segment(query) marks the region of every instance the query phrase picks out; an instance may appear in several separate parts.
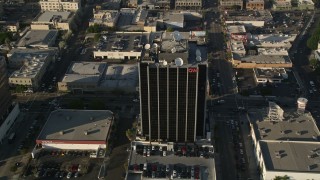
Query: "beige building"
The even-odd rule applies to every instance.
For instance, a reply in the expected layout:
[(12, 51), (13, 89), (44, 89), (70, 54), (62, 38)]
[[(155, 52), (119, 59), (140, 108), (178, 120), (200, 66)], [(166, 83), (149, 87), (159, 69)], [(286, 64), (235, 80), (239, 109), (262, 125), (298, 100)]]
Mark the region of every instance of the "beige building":
[(56, 57), (56, 51), (42, 51), (30, 53), (27, 51), (25, 52), (19, 52), (13, 53), (9, 59), (9, 62), (18, 62), (17, 64), (23, 63), (22, 67), (18, 70), (15, 71), (10, 75), (9, 80), (9, 84), (12, 88), (13, 87), (17, 85), (22, 85), (33, 89), (34, 90), (38, 89), (40, 85), (41, 80), (43, 76)]
[(10, 32), (17, 32), (19, 28), (19, 22), (7, 21), (0, 21), (0, 30)]
[(76, 11), (81, 8), (81, 1), (79, 0), (44, 0), (40, 0), (40, 4), (42, 12), (43, 11)]
[(246, 9), (249, 10), (264, 10), (264, 0), (247, 0), (246, 3)]
[(126, 92), (135, 92), (138, 81), (138, 68), (136, 64), (113, 64), (109, 65), (104, 62), (73, 62), (69, 67), (64, 77), (61, 82), (58, 82), (58, 90), (64, 92), (68, 92), (81, 93), (85, 91), (87, 92), (100, 91), (114, 91), (114, 90)]
[(94, 8), (93, 12), (94, 10), (93, 18), (89, 21), (89, 25), (91, 26), (95, 24), (96, 24), (109, 27), (115, 27), (118, 20), (120, 14), (118, 10), (95, 10)]
[(31, 29), (34, 30), (45, 30), (54, 29), (65, 30), (70, 31), (73, 27), (72, 28), (72, 24), (74, 21), (74, 14), (73, 12), (63, 11), (55, 11), (57, 12), (51, 11), (43, 11), (45, 12), (41, 12), (32, 22), (31, 25)]
[(202, 0), (176, 0), (175, 3), (175, 9), (184, 10), (197, 10), (202, 9)]
[(245, 68), (243, 69), (250, 68), (290, 68), (292, 67), (292, 63), (289, 57), (287, 56), (266, 55), (261, 55), (251, 56), (241, 57), (238, 55), (234, 53), (233, 54), (232, 61), (234, 69), (235, 68)]
[(54, 46), (55, 44), (56, 39), (58, 35), (58, 30), (30, 30), (18, 41), (16, 45), (19, 47), (29, 47), (43, 49), (47, 49)]
[(220, 0), (220, 7), (224, 9), (231, 9), (235, 6), (237, 6), (241, 9), (243, 9), (243, 1), (241, 0)]

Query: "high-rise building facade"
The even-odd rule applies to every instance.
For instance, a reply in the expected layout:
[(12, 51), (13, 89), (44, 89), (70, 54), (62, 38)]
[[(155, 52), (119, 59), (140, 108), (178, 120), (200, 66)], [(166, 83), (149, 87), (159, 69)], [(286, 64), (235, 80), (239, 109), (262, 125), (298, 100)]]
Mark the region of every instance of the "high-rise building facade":
[(207, 63), (200, 62), (191, 64), (184, 64), (179, 61), (168, 63), (164, 61), (156, 63), (152, 61), (141, 61), (139, 65), (140, 95), (141, 125), (142, 134), (147, 140), (152, 141), (181, 142), (194, 142), (197, 137), (204, 137), (205, 131), (206, 95), (207, 73)]
[(2, 56), (0, 56), (0, 126), (1, 126), (5, 119), (8, 112), (9, 107), (11, 106), (11, 95), (9, 89), (7, 71), (6, 66), (6, 62), (4, 57)]

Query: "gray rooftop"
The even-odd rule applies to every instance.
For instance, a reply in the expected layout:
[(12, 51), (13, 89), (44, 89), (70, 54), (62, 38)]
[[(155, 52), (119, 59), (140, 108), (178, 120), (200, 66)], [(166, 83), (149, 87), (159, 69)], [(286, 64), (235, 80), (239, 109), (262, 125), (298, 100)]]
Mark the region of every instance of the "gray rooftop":
[(90, 83), (97, 84), (103, 74), (104, 73), (107, 66), (106, 63), (100, 62), (73, 62), (69, 67), (62, 81), (63, 82), (85, 82)]
[(253, 63), (253, 62), (257, 64), (293, 64), (288, 56), (274, 55), (257, 55), (255, 56), (247, 56), (240, 59), (242, 62), (249, 63)]
[(253, 124), (253, 128), (256, 135), (257, 140), (279, 140), (288, 141), (286, 140), (295, 141), (310, 141), (319, 142), (318, 138), (320, 137), (320, 133), (315, 123), (315, 122), (310, 113), (299, 114), (295, 111), (285, 111), (283, 117), (285, 118), (281, 121), (277, 121), (275, 122), (270, 120), (267, 113), (267, 109), (251, 111), (249, 113), (250, 122)]
[[(318, 166), (320, 159), (320, 143), (310, 142), (289, 142), (285, 141), (273, 142), (259, 141), (263, 157), (267, 170), (276, 171), (294, 171), (298, 172), (319, 173), (320, 171), (320, 166)], [(320, 173), (318, 178), (320, 178)]]
[(17, 45), (18, 47), (33, 46), (49, 46), (56, 37), (58, 33), (58, 30), (30, 30), (32, 31), (28, 31), (25, 36), (22, 37), (19, 41)]
[(259, 11), (228, 11), (227, 15), (226, 13), (225, 15), (226, 21), (266, 21), (264, 22), (273, 21), (272, 16), (270, 12), (266, 10), (263, 10)]
[[(113, 113), (108, 110), (71, 110), (61, 109), (52, 112), (49, 117), (38, 137), (38, 140), (52, 140), (87, 141), (105, 141), (109, 132), (111, 123), (113, 118)], [(87, 135), (84, 133), (87, 132)]]
[(70, 18), (72, 13), (67, 11), (43, 11), (45, 12), (41, 12), (34, 20), (34, 21), (39, 22), (52, 22), (52, 20), (56, 19), (54, 18), (58, 18), (62, 21), (66, 21)]
[(259, 78), (283, 78), (282, 74), (286, 74), (286, 72), (284, 68), (255, 68), (253, 69), (255, 73), (255, 75)]

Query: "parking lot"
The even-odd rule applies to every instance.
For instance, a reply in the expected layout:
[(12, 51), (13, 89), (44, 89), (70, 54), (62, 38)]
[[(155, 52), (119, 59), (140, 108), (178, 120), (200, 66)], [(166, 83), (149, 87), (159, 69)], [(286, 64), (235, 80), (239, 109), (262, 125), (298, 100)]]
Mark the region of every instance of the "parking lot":
[[(98, 171), (92, 171), (94, 165), (93, 161), (102, 161), (99, 159), (91, 159), (90, 157), (96, 153), (96, 151), (72, 150), (42, 150), (36, 154), (36, 158), (31, 161), (28, 167), (26, 167), (25, 171), (22, 176), (28, 179), (39, 178), (43, 178), (47, 179), (54, 178), (79, 178), (86, 179), (92, 176), (97, 176)], [(99, 163), (96, 165), (99, 166)]]
[(175, 145), (172, 150), (167, 150), (167, 147), (163, 146), (155, 146), (137, 145), (136, 150), (132, 152), (131, 156), (131, 160), (128, 169), (133, 173), (141, 173), (146, 178), (168, 178), (201, 179), (206, 179), (210, 180), (215, 179), (214, 170), (213, 147), (204, 147), (193, 145)]

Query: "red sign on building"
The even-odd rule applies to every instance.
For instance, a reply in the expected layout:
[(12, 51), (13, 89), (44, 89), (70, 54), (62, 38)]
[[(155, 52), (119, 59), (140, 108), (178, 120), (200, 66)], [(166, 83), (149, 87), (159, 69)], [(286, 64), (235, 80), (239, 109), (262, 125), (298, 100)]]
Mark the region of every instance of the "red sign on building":
[(190, 73), (194, 73), (198, 72), (198, 69), (196, 68), (189, 68), (188, 71)]

